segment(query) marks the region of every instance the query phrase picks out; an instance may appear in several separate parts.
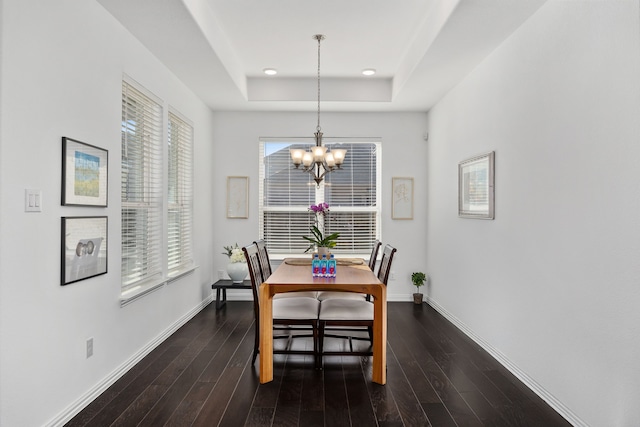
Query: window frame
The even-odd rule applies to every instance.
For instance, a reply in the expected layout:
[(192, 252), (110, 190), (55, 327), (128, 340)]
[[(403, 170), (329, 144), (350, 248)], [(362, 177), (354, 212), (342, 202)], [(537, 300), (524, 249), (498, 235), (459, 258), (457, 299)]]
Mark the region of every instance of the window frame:
[[(122, 136), (121, 207), (121, 247), (122, 253), (121, 276), (121, 307), (150, 292), (187, 274), (196, 268), (193, 258), (193, 198), (194, 176), (193, 163), (194, 141), (194, 127), (191, 121), (168, 104), (128, 76), (123, 75), (122, 84), (122, 111), (121, 132)], [(171, 210), (176, 208), (176, 204), (170, 202), (171, 181), (169, 163), (172, 159), (170, 151), (170, 122), (174, 118), (188, 127), (186, 143), (189, 151), (181, 163), (187, 170), (180, 170), (179, 184), (186, 193), (180, 195), (179, 206), (188, 217), (186, 221), (181, 223), (178, 230), (181, 242), (180, 253), (185, 255), (180, 263), (170, 266), (170, 240), (169, 232)], [(125, 151), (145, 148), (147, 147), (129, 145), (125, 138), (126, 121), (134, 128), (142, 127), (145, 138), (154, 139), (148, 143), (153, 145), (151, 157), (144, 149), (138, 155), (143, 171), (138, 183), (142, 200), (130, 201), (125, 176), (129, 169), (125, 163)], [(133, 263), (151, 264), (149, 271), (134, 278), (132, 272), (132, 267), (126, 265), (125, 258), (130, 240), (126, 235), (127, 213), (132, 210), (146, 208), (153, 209), (153, 226), (142, 231), (133, 230), (135, 235), (143, 236), (142, 240), (137, 243), (142, 249), (135, 247), (135, 257), (143, 258)], [(133, 93), (144, 103), (149, 102), (157, 110), (155, 114), (142, 114), (135, 123), (141, 123), (132, 126), (129, 112), (125, 110), (125, 104), (130, 101), (129, 92)], [(151, 137), (147, 133), (147, 117), (152, 119)], [(152, 202), (146, 199), (149, 197), (148, 188), (152, 184)], [(152, 247), (148, 251), (146, 247), (147, 240), (151, 241)]]
[[(121, 276), (121, 292), (123, 296), (131, 293), (150, 284), (154, 284), (162, 280), (163, 275), (162, 258), (162, 238), (161, 233), (164, 213), (163, 204), (163, 142), (165, 138), (164, 125), (164, 114), (163, 101), (138, 84), (128, 79), (122, 79), (122, 113), (121, 130), (122, 136), (121, 169), (121, 243), (122, 253)], [(137, 176), (140, 195), (137, 200), (129, 201), (128, 180), (131, 161), (138, 163), (133, 167), (141, 170), (141, 176)], [(151, 222), (153, 227), (145, 227), (143, 231), (127, 227), (131, 215), (134, 222)], [(141, 112), (137, 115), (129, 113), (135, 108), (124, 105), (139, 103)], [(142, 145), (135, 143), (129, 144), (127, 134), (142, 141)], [(143, 153), (136, 156), (128, 156), (129, 151)], [(159, 157), (160, 166), (153, 163)], [(125, 133), (130, 126), (135, 130)], [(137, 135), (139, 127), (143, 135)], [(132, 263), (124, 260), (131, 258)], [(130, 258), (126, 255), (132, 253)]]
[[(168, 278), (178, 276), (193, 266), (193, 189), (194, 185), (193, 176), (193, 152), (194, 130), (192, 122), (170, 106), (168, 113), (167, 122), (167, 192), (166, 205), (167, 218), (166, 222), (167, 236), (167, 258), (166, 265)], [(171, 226), (171, 218), (172, 212), (177, 210), (180, 214), (178, 235), (179, 247), (173, 250), (169, 233)], [(172, 139), (171, 129), (172, 123), (179, 126), (178, 133), (178, 159), (173, 159), (170, 146)], [(176, 201), (171, 200), (172, 185), (171, 166), (174, 160), (177, 160), (176, 169), (176, 180), (175, 185)], [(172, 267), (173, 257), (179, 257), (181, 261)]]
[[(375, 206), (330, 206), (331, 218), (350, 213), (358, 214), (367, 213), (373, 214), (375, 230), (370, 236), (372, 242), (382, 238), (381, 204), (382, 182), (382, 142), (380, 138), (346, 138), (332, 137), (323, 139), (324, 145), (345, 144), (375, 144), (375, 169), (376, 173), (375, 180), (376, 185), (375, 192)], [(259, 217), (259, 238), (269, 240), (265, 235), (265, 211), (291, 213), (301, 213), (308, 217), (311, 222), (313, 217), (309, 212), (307, 205), (265, 206), (265, 176), (266, 172), (265, 157), (265, 143), (303, 144), (309, 146), (315, 145), (315, 138), (259, 138), (259, 199), (258, 203)], [(319, 187), (315, 187), (314, 199), (311, 203), (317, 204), (325, 201), (325, 178)], [(370, 247), (346, 253), (342, 251), (335, 256), (369, 257), (371, 251)], [(303, 255), (303, 251), (292, 253), (279, 252), (270, 249), (270, 258), (281, 260), (288, 257)], [(289, 161), (289, 167), (295, 170), (294, 165)], [(301, 170), (295, 173), (310, 175)], [(305, 244), (303, 239), (299, 236), (301, 243)], [(311, 235), (310, 232), (300, 235)], [(347, 157), (351, 153), (347, 152)], [(338, 171), (332, 173), (342, 173)]]

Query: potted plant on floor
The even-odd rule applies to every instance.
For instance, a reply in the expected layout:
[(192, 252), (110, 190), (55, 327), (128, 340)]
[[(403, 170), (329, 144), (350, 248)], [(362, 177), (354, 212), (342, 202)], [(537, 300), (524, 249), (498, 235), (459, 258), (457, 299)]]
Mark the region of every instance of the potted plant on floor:
[(419, 292), (421, 286), (423, 286), (426, 279), (426, 275), (422, 272), (415, 272), (410, 276), (414, 286), (416, 286), (418, 292), (413, 294), (414, 300), (414, 304), (422, 304), (423, 300), (423, 294)]

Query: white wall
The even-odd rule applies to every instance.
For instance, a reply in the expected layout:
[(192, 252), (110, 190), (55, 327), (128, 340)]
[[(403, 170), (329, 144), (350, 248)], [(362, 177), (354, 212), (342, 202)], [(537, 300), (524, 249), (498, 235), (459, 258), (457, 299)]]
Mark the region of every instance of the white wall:
[[(382, 241), (398, 248), (392, 267), (396, 278), (388, 283), (388, 300), (393, 301), (410, 301), (415, 290), (410, 281), (411, 271), (425, 271), (425, 241), (414, 236), (424, 234), (426, 227), (426, 160), (427, 144), (423, 138), (426, 128), (426, 113), (323, 113), (320, 118), (324, 137), (382, 137)], [(221, 253), (223, 247), (236, 243), (243, 245), (251, 242), (258, 237), (258, 195), (259, 137), (312, 137), (317, 123), (316, 113), (264, 113), (216, 112), (214, 116), (214, 140), (225, 147), (223, 151), (219, 149), (212, 165), (214, 172), (214, 194), (217, 201), (214, 213), (215, 218), (219, 218), (214, 239), (214, 249)], [(391, 181), (393, 176), (413, 176), (415, 181), (414, 220), (391, 220)], [(226, 177), (235, 175), (250, 176), (249, 219), (227, 219), (225, 214), (226, 204)], [(214, 258), (214, 270), (224, 270), (228, 260), (223, 254)], [(234, 294), (229, 291), (229, 298), (243, 299), (250, 297), (248, 292)]]
[[(639, 168), (640, 148), (640, 30), (638, 1), (551, 0), (447, 96), (429, 113), (429, 203), (426, 239), (428, 243), (427, 264), (431, 280), (429, 291), (432, 302), (578, 425), (603, 426), (637, 426), (640, 419), (640, 309), (640, 220)], [(496, 216), (494, 222), (457, 218), (457, 162), (490, 150), (496, 151)]]
[[(95, 1), (71, 0), (2, 0), (1, 6), (0, 143), (0, 258), (2, 266), (0, 270), (0, 426), (34, 426), (59, 423), (80, 407), (96, 388), (113, 379), (124, 365), (156, 343), (158, 338), (194, 313), (210, 295), (213, 223), (211, 219), (214, 203), (211, 198), (212, 113)], [(125, 307), (120, 308), (120, 158), (121, 82), (124, 72), (195, 122), (195, 187), (197, 196), (195, 201), (196, 261), (200, 267), (195, 272)], [(108, 274), (60, 287), (60, 217), (79, 215), (109, 215)], [(109, 149), (109, 208), (60, 207), (62, 135)], [(24, 192), (26, 188), (43, 190), (43, 213), (24, 213)], [(85, 359), (85, 340), (94, 337), (94, 356)]]

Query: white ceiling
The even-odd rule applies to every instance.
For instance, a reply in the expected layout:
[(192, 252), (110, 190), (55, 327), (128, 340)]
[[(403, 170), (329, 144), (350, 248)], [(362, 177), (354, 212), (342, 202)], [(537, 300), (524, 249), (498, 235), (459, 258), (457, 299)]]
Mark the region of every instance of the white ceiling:
[[(321, 86), (323, 111), (427, 111), (541, 6), (545, 0), (188, 0), (97, 0), (213, 110), (238, 111), (314, 111), (317, 107), (317, 41), (312, 38), (317, 33), (327, 37), (321, 44)], [(376, 68), (377, 74), (371, 78), (360, 75), (363, 68)], [(265, 68), (277, 68), (277, 76), (267, 77), (261, 72)]]

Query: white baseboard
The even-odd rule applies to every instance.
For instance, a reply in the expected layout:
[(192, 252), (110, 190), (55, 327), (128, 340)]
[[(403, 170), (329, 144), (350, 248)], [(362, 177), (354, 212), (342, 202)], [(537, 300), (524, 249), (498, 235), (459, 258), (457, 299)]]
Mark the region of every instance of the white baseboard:
[(91, 389), (70, 405), (57, 416), (45, 425), (47, 427), (56, 427), (64, 425), (87, 406), (108, 388), (112, 385), (148, 354), (208, 305), (215, 298), (211, 295), (188, 312), (131, 357), (127, 360)]
[(449, 312), (436, 301), (431, 298), (427, 297), (426, 302), (470, 338), (479, 345), (501, 364), (562, 416), (573, 425), (577, 427), (588, 427), (588, 425), (564, 405), (549, 392), (523, 371), (503, 354), (489, 343), (476, 334), (474, 331)]

